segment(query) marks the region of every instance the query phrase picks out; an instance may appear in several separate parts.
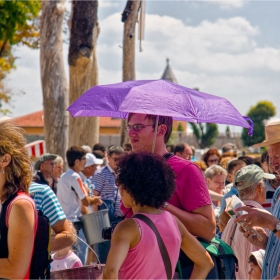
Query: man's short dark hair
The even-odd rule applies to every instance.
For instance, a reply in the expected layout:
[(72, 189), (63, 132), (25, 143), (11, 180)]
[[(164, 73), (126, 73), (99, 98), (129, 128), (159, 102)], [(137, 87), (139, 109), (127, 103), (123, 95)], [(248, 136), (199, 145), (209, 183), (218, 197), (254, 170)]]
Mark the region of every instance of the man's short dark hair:
[(229, 161), (229, 162), (227, 166), (227, 171), (230, 175), (232, 173), (235, 167), (240, 165), (244, 165), (244, 163), (247, 164), (243, 161), (238, 159), (233, 160)]
[[(165, 124), (167, 128), (166, 132), (164, 136), (164, 140), (165, 144), (167, 143), (170, 137), (172, 132), (173, 118), (168, 116), (159, 116), (159, 118), (158, 125)], [(153, 122), (153, 126), (155, 129), (155, 126), (157, 115), (151, 115), (147, 114), (145, 118), (152, 121)], [(127, 121), (129, 121), (133, 113), (129, 113)]]
[(111, 157), (114, 153), (119, 155), (120, 154), (124, 153), (124, 151), (122, 147), (118, 146), (115, 146), (113, 145), (109, 147), (108, 150), (108, 156), (109, 156)]
[(75, 164), (75, 160), (81, 160), (83, 156), (87, 155), (86, 154), (86, 152), (83, 148), (76, 146), (72, 146), (67, 150), (66, 155), (67, 162), (69, 167), (73, 167)]
[(254, 159), (248, 156), (241, 156), (237, 158), (245, 162), (246, 164), (247, 165), (254, 164)]
[(157, 208), (161, 207), (164, 203), (170, 199), (174, 192), (176, 187), (174, 172), (164, 159), (160, 156), (155, 154), (141, 152), (139, 153), (130, 153), (121, 158), (118, 165), (116, 183), (121, 186), (130, 194), (137, 204), (144, 205)]
[(123, 145), (124, 151), (132, 151), (132, 144), (128, 142)]
[(104, 154), (106, 150), (106, 149), (104, 145), (100, 143), (96, 143), (93, 147), (92, 149), (93, 151), (96, 150), (101, 150)]
[(104, 154), (101, 150), (95, 150), (93, 151), (92, 152), (92, 153), (95, 157), (99, 159), (103, 159), (105, 155)]
[(186, 144), (184, 143), (180, 143), (176, 145), (174, 149), (174, 154), (178, 153), (177, 152), (181, 154), (183, 153), (186, 146)]

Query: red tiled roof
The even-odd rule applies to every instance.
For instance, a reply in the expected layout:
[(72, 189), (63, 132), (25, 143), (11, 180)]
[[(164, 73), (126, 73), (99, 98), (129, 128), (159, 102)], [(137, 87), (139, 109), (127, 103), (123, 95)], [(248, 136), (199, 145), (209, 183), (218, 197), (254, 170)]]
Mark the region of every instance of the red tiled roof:
[[(43, 119), (43, 110), (36, 112), (19, 117), (13, 119), (15, 123), (22, 127), (42, 127), (44, 126)], [(120, 127), (121, 123), (121, 119), (114, 119), (110, 117), (100, 117), (100, 127)]]
[(43, 119), (43, 110), (42, 110), (40, 111), (39, 111), (29, 114), (19, 117), (13, 119), (15, 123), (22, 127), (42, 127), (44, 126)]

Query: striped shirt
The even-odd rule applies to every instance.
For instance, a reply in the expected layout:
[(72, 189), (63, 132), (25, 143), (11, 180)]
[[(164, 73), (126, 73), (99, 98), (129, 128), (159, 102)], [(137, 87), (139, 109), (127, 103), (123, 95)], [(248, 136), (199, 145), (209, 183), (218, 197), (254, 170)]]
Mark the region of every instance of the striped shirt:
[(92, 178), (92, 182), (95, 186), (95, 190), (99, 192), (99, 194), (103, 200), (104, 199), (111, 200), (113, 203), (116, 199), (115, 215), (118, 216), (122, 216), (122, 213), (120, 209), (120, 202), (121, 198), (119, 193), (118, 188), (115, 183), (115, 176), (114, 172), (108, 163), (107, 165), (97, 170)]
[(262, 206), (268, 211), (271, 213), (272, 211), (271, 206), (273, 197), (275, 190), (271, 185), (269, 181), (270, 180), (265, 180), (265, 185), (267, 190), (266, 195), (266, 200)]
[(33, 182), (32, 182), (29, 188), (29, 191), (30, 195), (34, 200), (37, 210), (41, 210), (45, 216), (47, 216), (49, 220), (51, 226), (55, 225), (57, 222), (66, 219), (66, 217), (56, 196), (49, 186), (47, 185), (43, 185)]
[[(271, 232), (270, 233), (267, 244), (262, 273), (262, 278), (260, 279), (273, 279), (277, 274), (278, 264), (279, 266), (280, 260), (280, 239), (278, 239), (276, 235)], [(278, 219), (280, 219), (280, 201), (278, 197), (280, 193), (280, 187), (278, 187), (274, 194), (272, 204), (272, 215), (276, 217)]]

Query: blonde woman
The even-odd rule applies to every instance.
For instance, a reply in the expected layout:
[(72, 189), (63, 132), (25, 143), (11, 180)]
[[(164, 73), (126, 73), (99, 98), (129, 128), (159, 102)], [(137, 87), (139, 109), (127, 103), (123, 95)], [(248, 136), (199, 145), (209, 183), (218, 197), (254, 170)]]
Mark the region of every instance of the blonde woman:
[(33, 201), (28, 194), (28, 188), (32, 180), (31, 164), (25, 146), (26, 143), (21, 129), (9, 121), (2, 121), (0, 124), (0, 199), (1, 203), (0, 228), (1, 235), (0, 244), (0, 278), (13, 279), (29, 279), (29, 274), (35, 234), (37, 215)]

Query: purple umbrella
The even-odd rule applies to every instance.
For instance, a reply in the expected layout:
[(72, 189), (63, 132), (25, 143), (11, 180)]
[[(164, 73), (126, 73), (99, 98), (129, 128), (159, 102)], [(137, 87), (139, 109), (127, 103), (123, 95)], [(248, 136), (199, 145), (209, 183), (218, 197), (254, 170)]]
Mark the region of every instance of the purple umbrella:
[(109, 116), (119, 118), (127, 118), (128, 112), (137, 113), (170, 116), (177, 120), (199, 123), (215, 123), (241, 126), (249, 129), (249, 135), (252, 135), (253, 129), (253, 122), (247, 117), (242, 116), (232, 104), (224, 98), (201, 92), (191, 89), (163, 80), (140, 80), (138, 81), (130, 81), (114, 84), (95, 86), (87, 91), (80, 97), (67, 109), (73, 117), (84, 116)]

